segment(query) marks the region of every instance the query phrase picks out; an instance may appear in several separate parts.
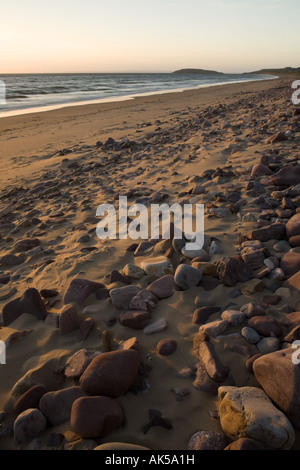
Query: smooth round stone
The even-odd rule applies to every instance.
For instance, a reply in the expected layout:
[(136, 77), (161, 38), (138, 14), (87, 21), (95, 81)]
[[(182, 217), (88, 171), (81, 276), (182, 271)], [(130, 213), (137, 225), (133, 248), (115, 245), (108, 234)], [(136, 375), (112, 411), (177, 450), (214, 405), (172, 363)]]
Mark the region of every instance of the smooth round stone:
[(222, 319), (227, 321), (231, 326), (236, 326), (242, 323), (245, 319), (245, 315), (243, 312), (231, 310), (227, 310), (223, 312), (221, 316)]
[(269, 279), (280, 281), (286, 278), (284, 271), (280, 268), (275, 268), (269, 275)]
[(180, 254), (182, 249), (185, 245), (186, 244), (186, 240), (184, 239), (175, 239), (175, 237), (172, 241), (172, 246), (176, 253)]
[(193, 259), (200, 256), (207, 255), (206, 251), (202, 248), (191, 249), (187, 249), (186, 246), (184, 246), (181, 251), (182, 254), (189, 259)]
[(268, 258), (264, 260), (264, 262), (265, 266), (271, 269), (272, 271), (275, 267), (275, 266), (273, 262)]
[(253, 328), (249, 327), (245, 327), (241, 330), (241, 334), (249, 343), (254, 344), (258, 343), (258, 340), (259, 342), (261, 338), (259, 334)]
[(202, 333), (207, 336), (213, 338), (218, 336), (225, 332), (228, 327), (228, 322), (225, 320), (218, 320), (216, 321), (204, 324), (199, 328), (199, 332)]
[(177, 343), (173, 340), (169, 338), (167, 338), (160, 340), (157, 344), (156, 349), (157, 353), (162, 354), (160, 355), (166, 356), (171, 354), (175, 351), (177, 347)]
[(278, 339), (273, 337), (265, 337), (267, 338), (263, 338), (256, 344), (256, 348), (257, 346), (259, 352), (263, 354), (268, 354), (276, 351), (279, 349), (280, 343)]
[(32, 408), (25, 411), (18, 416), (14, 423), (14, 438), (16, 445), (24, 443), (40, 434), (45, 430), (47, 421), (45, 417), (39, 409)]
[(134, 279), (139, 279), (145, 275), (145, 274), (144, 270), (140, 267), (134, 264), (128, 264), (124, 267), (123, 272), (124, 275)]
[(273, 249), (277, 252), (282, 253), (282, 252), (286, 252), (290, 251), (291, 247), (288, 242), (287, 242), (284, 240), (279, 240), (281, 241), (277, 242), (273, 245)]
[(153, 275), (157, 277), (161, 277), (168, 274), (173, 274), (173, 268), (172, 264), (169, 260), (164, 257), (160, 257), (158, 258), (154, 258), (146, 260), (145, 260), (141, 263), (141, 267), (145, 272), (145, 273), (149, 275)]
[(196, 269), (191, 266), (183, 264), (182, 264), (177, 267), (174, 277), (174, 280), (177, 285), (178, 286), (184, 290), (186, 290), (190, 288), (198, 285), (202, 277), (202, 273), (200, 270)]
[(168, 323), (166, 319), (162, 318), (150, 324), (144, 328), (143, 333), (147, 335), (148, 335), (164, 331), (168, 328)]

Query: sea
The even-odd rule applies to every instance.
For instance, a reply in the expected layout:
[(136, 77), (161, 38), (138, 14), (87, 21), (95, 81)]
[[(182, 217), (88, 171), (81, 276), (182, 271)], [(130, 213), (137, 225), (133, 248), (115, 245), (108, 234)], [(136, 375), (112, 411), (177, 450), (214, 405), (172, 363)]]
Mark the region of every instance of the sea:
[(228, 83), (245, 82), (256, 80), (264, 80), (277, 77), (268, 75), (256, 74), (227, 74), (213, 75), (209, 74), (173, 73), (124, 73), (118, 74), (94, 73), (92, 74), (0, 74), (0, 117), (19, 114), (24, 114), (36, 111), (44, 111), (68, 106), (125, 100), (137, 97), (169, 92), (181, 92), (188, 89), (215, 86)]

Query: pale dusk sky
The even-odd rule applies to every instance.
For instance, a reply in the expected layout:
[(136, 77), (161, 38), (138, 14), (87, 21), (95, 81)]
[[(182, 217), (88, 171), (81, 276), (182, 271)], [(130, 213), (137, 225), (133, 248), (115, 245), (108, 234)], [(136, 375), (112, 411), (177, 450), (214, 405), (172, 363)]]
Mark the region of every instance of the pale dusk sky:
[(0, 30), (0, 73), (143, 72), (170, 72), (182, 68), (201, 68), (229, 72), (246, 72), (263, 68), (300, 66), (300, 0), (92, 0), (0, 0), (1, 25)]

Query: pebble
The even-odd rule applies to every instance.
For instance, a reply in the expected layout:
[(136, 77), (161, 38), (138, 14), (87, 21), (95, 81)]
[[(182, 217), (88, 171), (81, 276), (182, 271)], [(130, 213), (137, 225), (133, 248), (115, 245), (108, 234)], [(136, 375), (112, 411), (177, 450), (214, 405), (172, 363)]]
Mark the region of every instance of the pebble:
[(196, 269), (191, 266), (183, 264), (180, 264), (175, 271), (174, 280), (177, 286), (184, 290), (188, 290), (190, 288), (198, 285), (202, 277), (202, 274), (200, 270)]
[(245, 315), (243, 312), (232, 310), (227, 310), (223, 312), (221, 316), (222, 319), (227, 321), (230, 326), (237, 326), (242, 323), (245, 319)]
[(258, 342), (257, 342), (256, 346), (259, 352), (263, 354), (268, 354), (274, 352), (278, 350), (280, 346), (280, 343), (278, 339), (273, 337), (265, 337), (267, 338), (263, 338)]
[(156, 346), (156, 352), (161, 355), (166, 356), (171, 354), (175, 351), (177, 347), (177, 343), (173, 340), (169, 338), (166, 338), (159, 341)]
[(130, 278), (139, 279), (145, 275), (145, 274), (144, 270), (140, 267), (134, 264), (128, 264), (124, 267), (123, 272), (124, 275), (129, 277)]
[(164, 299), (172, 296), (175, 286), (174, 279), (172, 275), (166, 275), (151, 283), (147, 288), (147, 290), (148, 290), (154, 294), (158, 299)]
[(256, 330), (250, 327), (245, 327), (241, 330), (241, 334), (249, 343), (254, 344), (256, 344), (261, 338), (261, 337)]
[(137, 330), (140, 330), (144, 328), (149, 323), (150, 317), (148, 310), (128, 310), (121, 313), (120, 313), (119, 317), (119, 321), (121, 325)]
[(14, 438), (16, 445), (20, 444), (25, 443), (30, 439), (34, 438), (40, 434), (45, 430), (46, 426), (46, 418), (40, 410), (35, 408), (34, 408), (23, 411), (17, 418), (14, 423), (14, 428), (13, 426), (14, 434)]
[(199, 431), (193, 435), (190, 439), (188, 443), (188, 450), (197, 451), (201, 450), (216, 451), (224, 450), (228, 443), (228, 439), (223, 432), (207, 431)]
[(136, 296), (139, 291), (139, 287), (133, 285), (131, 286), (127, 286), (110, 290), (110, 296), (113, 306), (118, 309), (122, 309), (129, 308), (130, 303), (132, 299)]

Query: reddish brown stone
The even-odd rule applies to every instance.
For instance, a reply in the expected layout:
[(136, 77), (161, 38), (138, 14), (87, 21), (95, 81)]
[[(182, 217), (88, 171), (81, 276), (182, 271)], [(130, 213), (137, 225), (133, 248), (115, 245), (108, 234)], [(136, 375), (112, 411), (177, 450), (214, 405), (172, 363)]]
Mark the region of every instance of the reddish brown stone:
[(19, 414), (28, 409), (33, 408), (38, 408), (40, 400), (45, 393), (47, 393), (47, 392), (46, 388), (42, 385), (37, 385), (32, 387), (28, 390), (15, 402), (13, 407), (15, 412)]
[(150, 315), (148, 311), (138, 310), (129, 310), (122, 312), (119, 316), (119, 322), (124, 326), (137, 330), (143, 329), (149, 322), (150, 318)]
[(282, 328), (276, 319), (271, 318), (267, 317), (257, 316), (253, 316), (248, 322), (249, 326), (256, 330), (261, 336), (269, 337), (274, 335), (279, 338), (282, 336), (283, 332)]
[(167, 338), (160, 340), (157, 344), (156, 349), (157, 353), (161, 355), (166, 356), (171, 354), (176, 350), (177, 346), (176, 342), (173, 340), (169, 338)]
[(57, 391), (49, 392), (43, 395), (39, 403), (39, 407), (42, 412), (48, 419), (52, 426), (56, 426), (69, 420), (70, 418), (72, 405), (78, 398), (86, 396), (86, 394), (79, 386), (71, 387)]
[(59, 334), (61, 335), (65, 335), (79, 328), (81, 323), (76, 310), (72, 305), (66, 305), (61, 313), (59, 317)]

